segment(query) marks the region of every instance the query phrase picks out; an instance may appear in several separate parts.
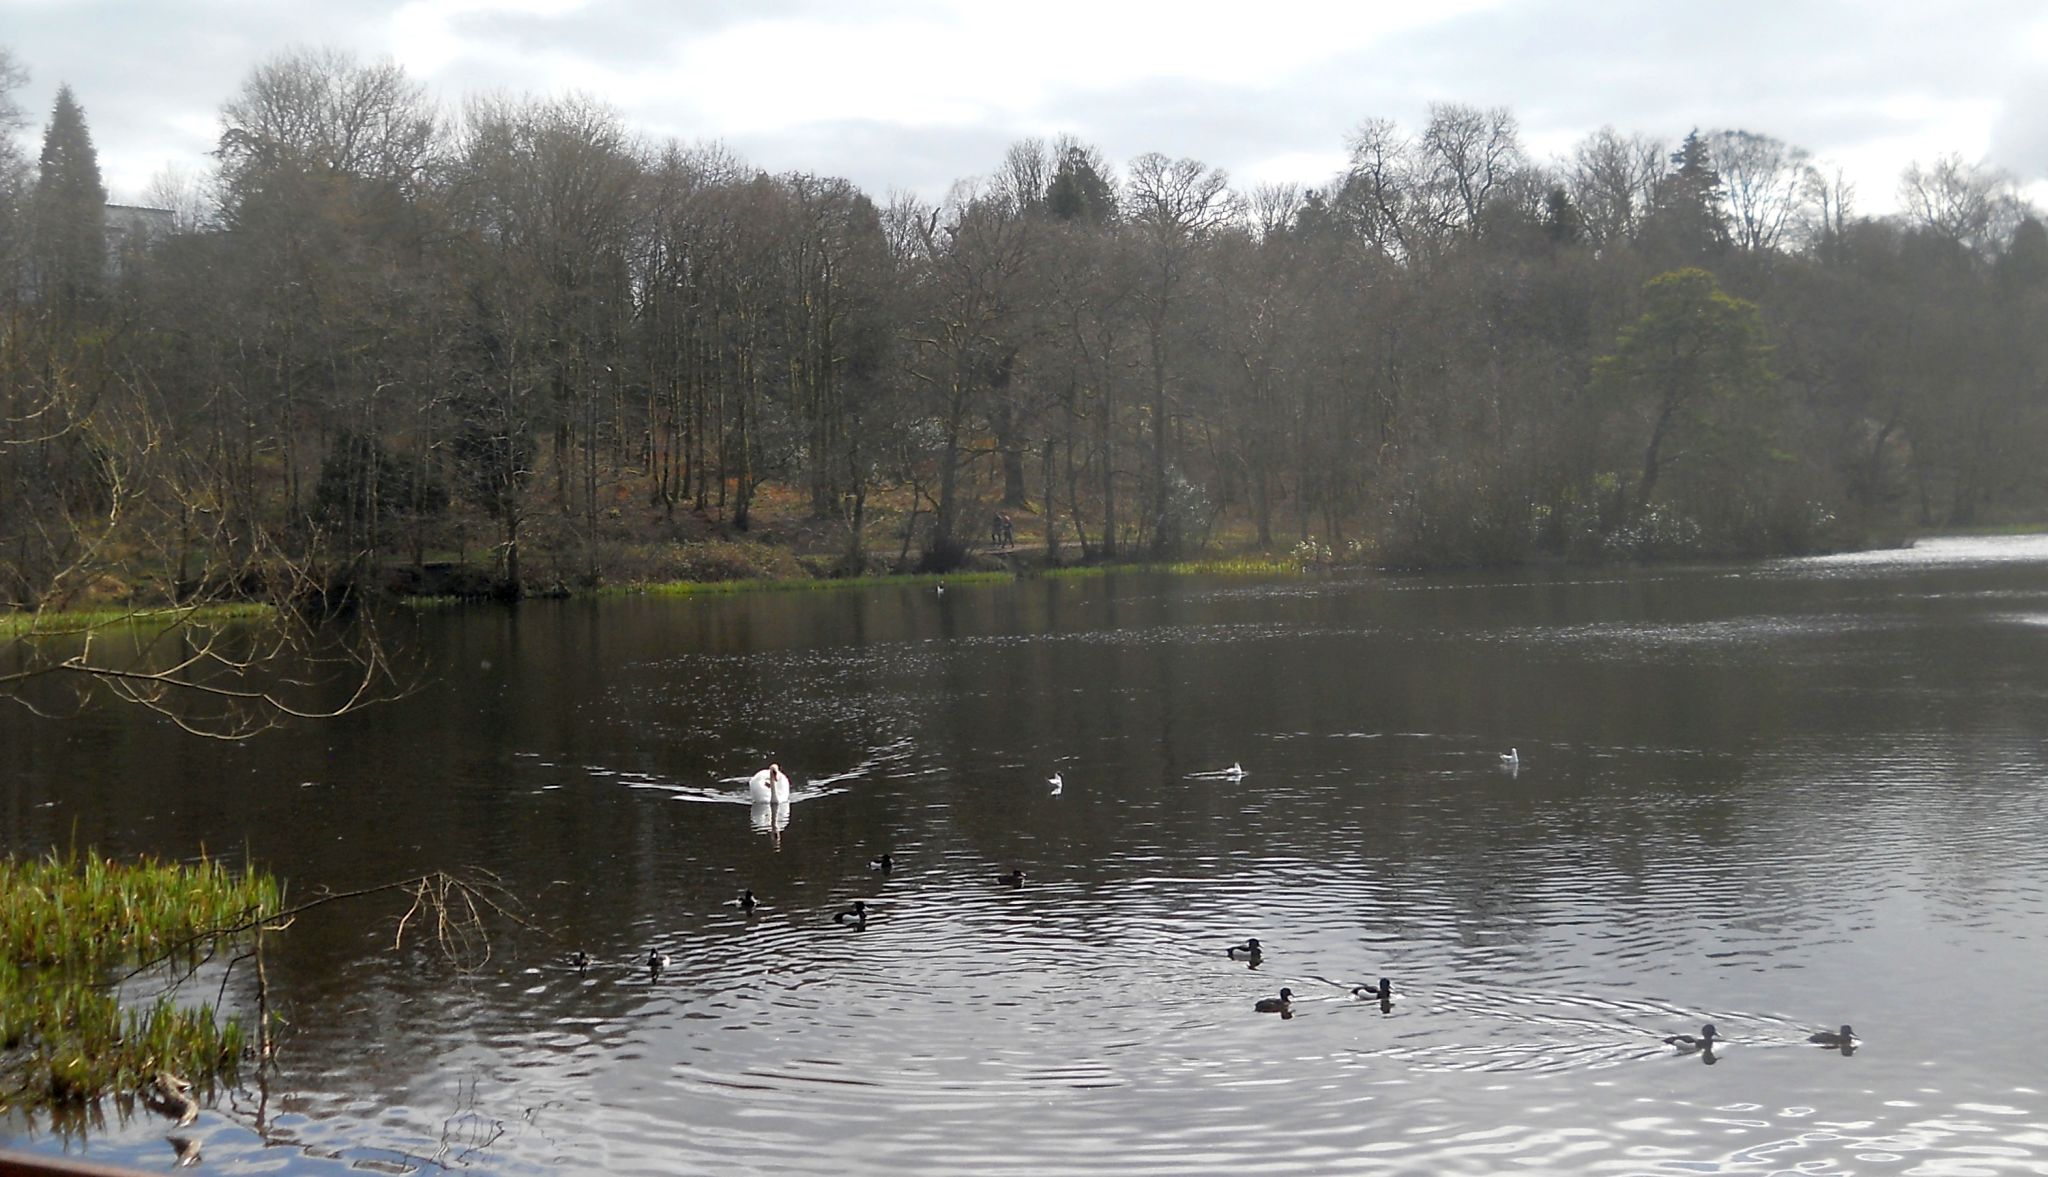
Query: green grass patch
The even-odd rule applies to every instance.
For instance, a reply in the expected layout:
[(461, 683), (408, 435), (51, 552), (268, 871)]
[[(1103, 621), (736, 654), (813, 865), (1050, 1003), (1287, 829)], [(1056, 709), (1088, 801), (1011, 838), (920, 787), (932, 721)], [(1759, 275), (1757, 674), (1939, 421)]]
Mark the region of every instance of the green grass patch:
[[(0, 859), (0, 1107), (81, 1105), (113, 1092), (133, 1091), (166, 1070), (204, 1089), (236, 1067), (246, 1038), (238, 1018), (220, 1019), (209, 1005), (178, 1002), (173, 986), (206, 956), (242, 938), (255, 915), (280, 910), (280, 884), (263, 872), (233, 872), (216, 860), (172, 864), (149, 858), (121, 862), (75, 851), (26, 860)], [(163, 978), (165, 986), (154, 999), (123, 1002), (115, 986), (138, 969)]]
[(81, 635), (111, 628), (166, 629), (189, 624), (207, 624), (268, 617), (274, 613), (274, 606), (256, 602), (235, 602), (190, 607), (107, 609), (64, 611), (17, 611), (0, 613), (0, 637), (56, 637)]
[(1297, 561), (1264, 556), (1242, 556), (1240, 557), (1189, 561), (1153, 566), (1158, 570), (1179, 575), (1248, 576), (1261, 577), (1301, 574), (1303, 570)]

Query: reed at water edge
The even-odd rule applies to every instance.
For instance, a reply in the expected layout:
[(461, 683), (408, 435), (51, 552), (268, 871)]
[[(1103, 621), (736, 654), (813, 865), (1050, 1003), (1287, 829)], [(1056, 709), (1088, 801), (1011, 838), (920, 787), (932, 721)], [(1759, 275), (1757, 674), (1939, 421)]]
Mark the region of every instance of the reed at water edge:
[[(34, 858), (0, 860), (0, 1107), (76, 1105), (137, 1088), (165, 1071), (205, 1088), (232, 1071), (244, 1052), (245, 1033), (239, 1018), (222, 1019), (211, 1005), (179, 1001), (177, 987), (205, 960), (256, 938), (261, 917), (280, 911), (283, 891), (273, 877), (258, 871), (234, 871), (213, 858), (178, 864), (149, 858), (117, 861), (75, 849)], [(154, 997), (134, 998), (130, 978), (147, 978), (157, 987)]]

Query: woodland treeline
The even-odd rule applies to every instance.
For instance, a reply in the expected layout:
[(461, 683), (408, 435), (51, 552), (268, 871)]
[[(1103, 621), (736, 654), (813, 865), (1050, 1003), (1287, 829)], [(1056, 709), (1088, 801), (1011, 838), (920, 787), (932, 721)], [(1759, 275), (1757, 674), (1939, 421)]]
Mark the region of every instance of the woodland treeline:
[(11, 144), (0, 166), (0, 598), (18, 607), (157, 589), (174, 596), (245, 593), (288, 574), (322, 593), (383, 568), (467, 555), (502, 589), (663, 574), (665, 554), (788, 518), (831, 544), (841, 568), (955, 567), (1003, 509), (1052, 560), (1175, 557), (1230, 542), (1405, 566), (1812, 550), (1897, 530), (2016, 519), (2045, 505), (2037, 455), (2048, 445), (2048, 236), (2004, 175), (1949, 157), (1906, 169), (1898, 216), (1857, 216), (1850, 188), (1797, 147), (1749, 130), (1697, 130), (1671, 142), (1602, 128), (1557, 160), (1532, 157), (1509, 110), (1438, 104), (1419, 128), (1367, 119), (1349, 137), (1350, 167), (1323, 186), (1235, 189), (1215, 167), (1150, 153), (1118, 164), (1077, 140), (1023, 140), (937, 205), (812, 174), (766, 175), (717, 146), (645, 142), (596, 99), (482, 97), (442, 110), (396, 66), (296, 50), (258, 67), (223, 105), (212, 175), (162, 177), (144, 203), (174, 210), (171, 232), (111, 233), (84, 107), (62, 89), (34, 160)]

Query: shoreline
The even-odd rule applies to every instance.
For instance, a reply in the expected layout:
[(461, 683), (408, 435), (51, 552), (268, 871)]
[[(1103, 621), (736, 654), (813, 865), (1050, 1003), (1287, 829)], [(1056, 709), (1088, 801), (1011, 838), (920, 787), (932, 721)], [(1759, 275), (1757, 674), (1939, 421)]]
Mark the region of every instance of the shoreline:
[[(511, 595), (462, 587), (484, 583), (479, 565), (436, 562), (425, 566), (442, 585), (420, 591), (391, 586), (373, 595), (378, 602), (408, 610), (429, 610), (476, 603), (533, 600), (591, 600), (638, 597), (685, 597), (1005, 583), (1034, 579), (1084, 579), (1126, 573), (1263, 578), (1289, 578), (1336, 574), (1399, 576), (1460, 573), (1511, 567), (1478, 565), (1391, 566), (1362, 562), (1304, 563), (1294, 558), (1250, 554), (1175, 561), (1122, 561), (1045, 565), (1036, 549), (1021, 557), (1014, 548), (1008, 556), (983, 554), (983, 565), (944, 572), (879, 573), (862, 575), (742, 576), (703, 580), (628, 581), (576, 588), (556, 582)], [(250, 599), (194, 605), (135, 604), (126, 606), (0, 613), (0, 641), (88, 636), (106, 630), (233, 622), (272, 616), (276, 605)], [(2048, 523), (1964, 528), (1942, 533), (1967, 537), (2048, 533)], [(1693, 557), (1589, 561), (1587, 567), (1633, 567), (1657, 564), (1731, 561), (1702, 553)], [(1908, 547), (1930, 535), (1892, 535), (1855, 550)], [(1523, 562), (1512, 567), (1557, 567), (1577, 562), (1562, 558)], [(416, 576), (420, 570), (408, 565), (391, 567), (393, 577)], [(1009, 567), (987, 568), (988, 562), (1003, 562)]]

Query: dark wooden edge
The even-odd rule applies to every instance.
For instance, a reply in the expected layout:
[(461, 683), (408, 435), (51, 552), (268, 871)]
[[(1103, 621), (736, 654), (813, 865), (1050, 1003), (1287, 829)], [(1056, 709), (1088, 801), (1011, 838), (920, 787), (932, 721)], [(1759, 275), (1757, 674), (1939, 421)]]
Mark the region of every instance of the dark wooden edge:
[(141, 1171), (68, 1158), (27, 1154), (0, 1150), (0, 1177), (144, 1177)]

